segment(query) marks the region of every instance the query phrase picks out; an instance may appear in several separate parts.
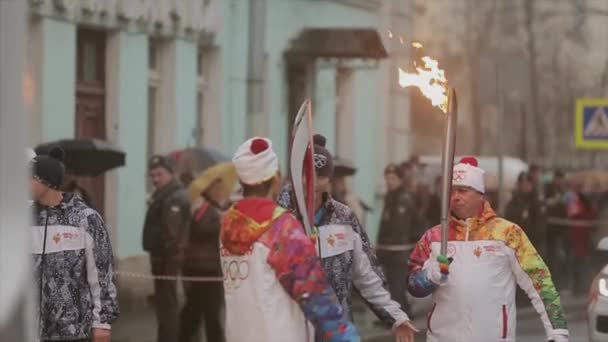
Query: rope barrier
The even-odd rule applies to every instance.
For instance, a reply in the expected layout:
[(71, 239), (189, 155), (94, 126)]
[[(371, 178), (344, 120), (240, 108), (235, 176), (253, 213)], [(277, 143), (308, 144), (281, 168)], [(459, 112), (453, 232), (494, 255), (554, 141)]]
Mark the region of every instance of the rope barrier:
[(175, 276), (165, 275), (155, 275), (143, 273), (131, 272), (117, 270), (113, 272), (118, 276), (150, 280), (178, 280), (192, 282), (223, 282), (223, 277), (215, 277), (193, 276), (183, 276), (179, 275)]

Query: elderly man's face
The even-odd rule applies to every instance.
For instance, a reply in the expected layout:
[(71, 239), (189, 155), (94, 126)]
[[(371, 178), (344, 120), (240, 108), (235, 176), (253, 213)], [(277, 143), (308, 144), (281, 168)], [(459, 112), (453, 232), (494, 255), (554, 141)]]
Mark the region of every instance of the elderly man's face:
[(485, 200), (483, 195), (470, 187), (454, 186), (451, 191), (451, 212), (457, 217), (461, 219), (465, 219), (477, 216), (480, 214)]

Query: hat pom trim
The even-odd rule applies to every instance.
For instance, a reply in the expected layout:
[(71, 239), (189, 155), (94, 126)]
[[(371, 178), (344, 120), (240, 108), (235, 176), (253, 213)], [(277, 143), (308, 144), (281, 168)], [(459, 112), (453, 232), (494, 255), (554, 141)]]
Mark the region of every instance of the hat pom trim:
[(461, 164), (467, 164), (476, 167), (478, 167), (478, 160), (474, 157), (470, 156), (468, 157), (463, 157), (460, 161)]
[(256, 155), (261, 153), (265, 151), (269, 148), (269, 146), (268, 142), (264, 139), (260, 138), (255, 138), (251, 143), (250, 149), (253, 154)]

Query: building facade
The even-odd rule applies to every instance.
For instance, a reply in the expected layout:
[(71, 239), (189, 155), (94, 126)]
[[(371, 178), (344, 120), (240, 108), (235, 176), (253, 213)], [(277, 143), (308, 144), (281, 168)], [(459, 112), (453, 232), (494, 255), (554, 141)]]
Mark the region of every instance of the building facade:
[[(395, 38), (407, 35), (410, 23), (408, 1), (352, 0), (267, 0), (262, 2), (241, 0), (30, 0), (30, 33), (25, 87), (28, 101), (31, 145), (66, 138), (97, 138), (107, 140), (126, 152), (126, 166), (100, 177), (80, 180), (94, 195), (93, 200), (109, 224), (118, 261), (142, 255), (141, 236), (147, 196), (146, 161), (150, 155), (198, 145), (209, 146), (231, 155), (239, 144), (251, 135), (266, 135), (273, 139), (285, 172), (290, 126), (298, 106), (304, 98), (312, 97), (315, 129), (328, 137), (328, 148), (340, 157), (352, 160), (359, 168), (352, 185), (356, 192), (379, 213), (383, 166), (388, 162), (406, 159), (409, 153), (409, 96), (397, 85), (397, 66), (408, 59), (408, 47)], [(378, 219), (377, 215), (368, 217), (370, 235), (374, 236)], [(265, 19), (250, 23), (250, 17), (261, 18)], [(261, 91), (252, 96), (255, 86)]]

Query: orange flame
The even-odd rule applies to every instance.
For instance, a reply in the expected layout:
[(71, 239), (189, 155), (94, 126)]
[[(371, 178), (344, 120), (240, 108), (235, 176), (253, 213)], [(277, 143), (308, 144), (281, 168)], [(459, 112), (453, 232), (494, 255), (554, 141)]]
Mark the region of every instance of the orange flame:
[(423, 48), (423, 45), (421, 43), (417, 42), (412, 42), (412, 47), (417, 48), (415, 49), (419, 49)]
[(444, 70), (440, 69), (437, 61), (427, 56), (421, 58), (424, 63), (424, 67), (416, 66), (416, 73), (409, 73), (399, 67), (399, 85), (404, 88), (413, 86), (419, 88), (423, 95), (431, 101), (432, 105), (438, 107), (445, 113), (447, 113), (447, 105), (448, 101), (447, 90), (447, 81)]

